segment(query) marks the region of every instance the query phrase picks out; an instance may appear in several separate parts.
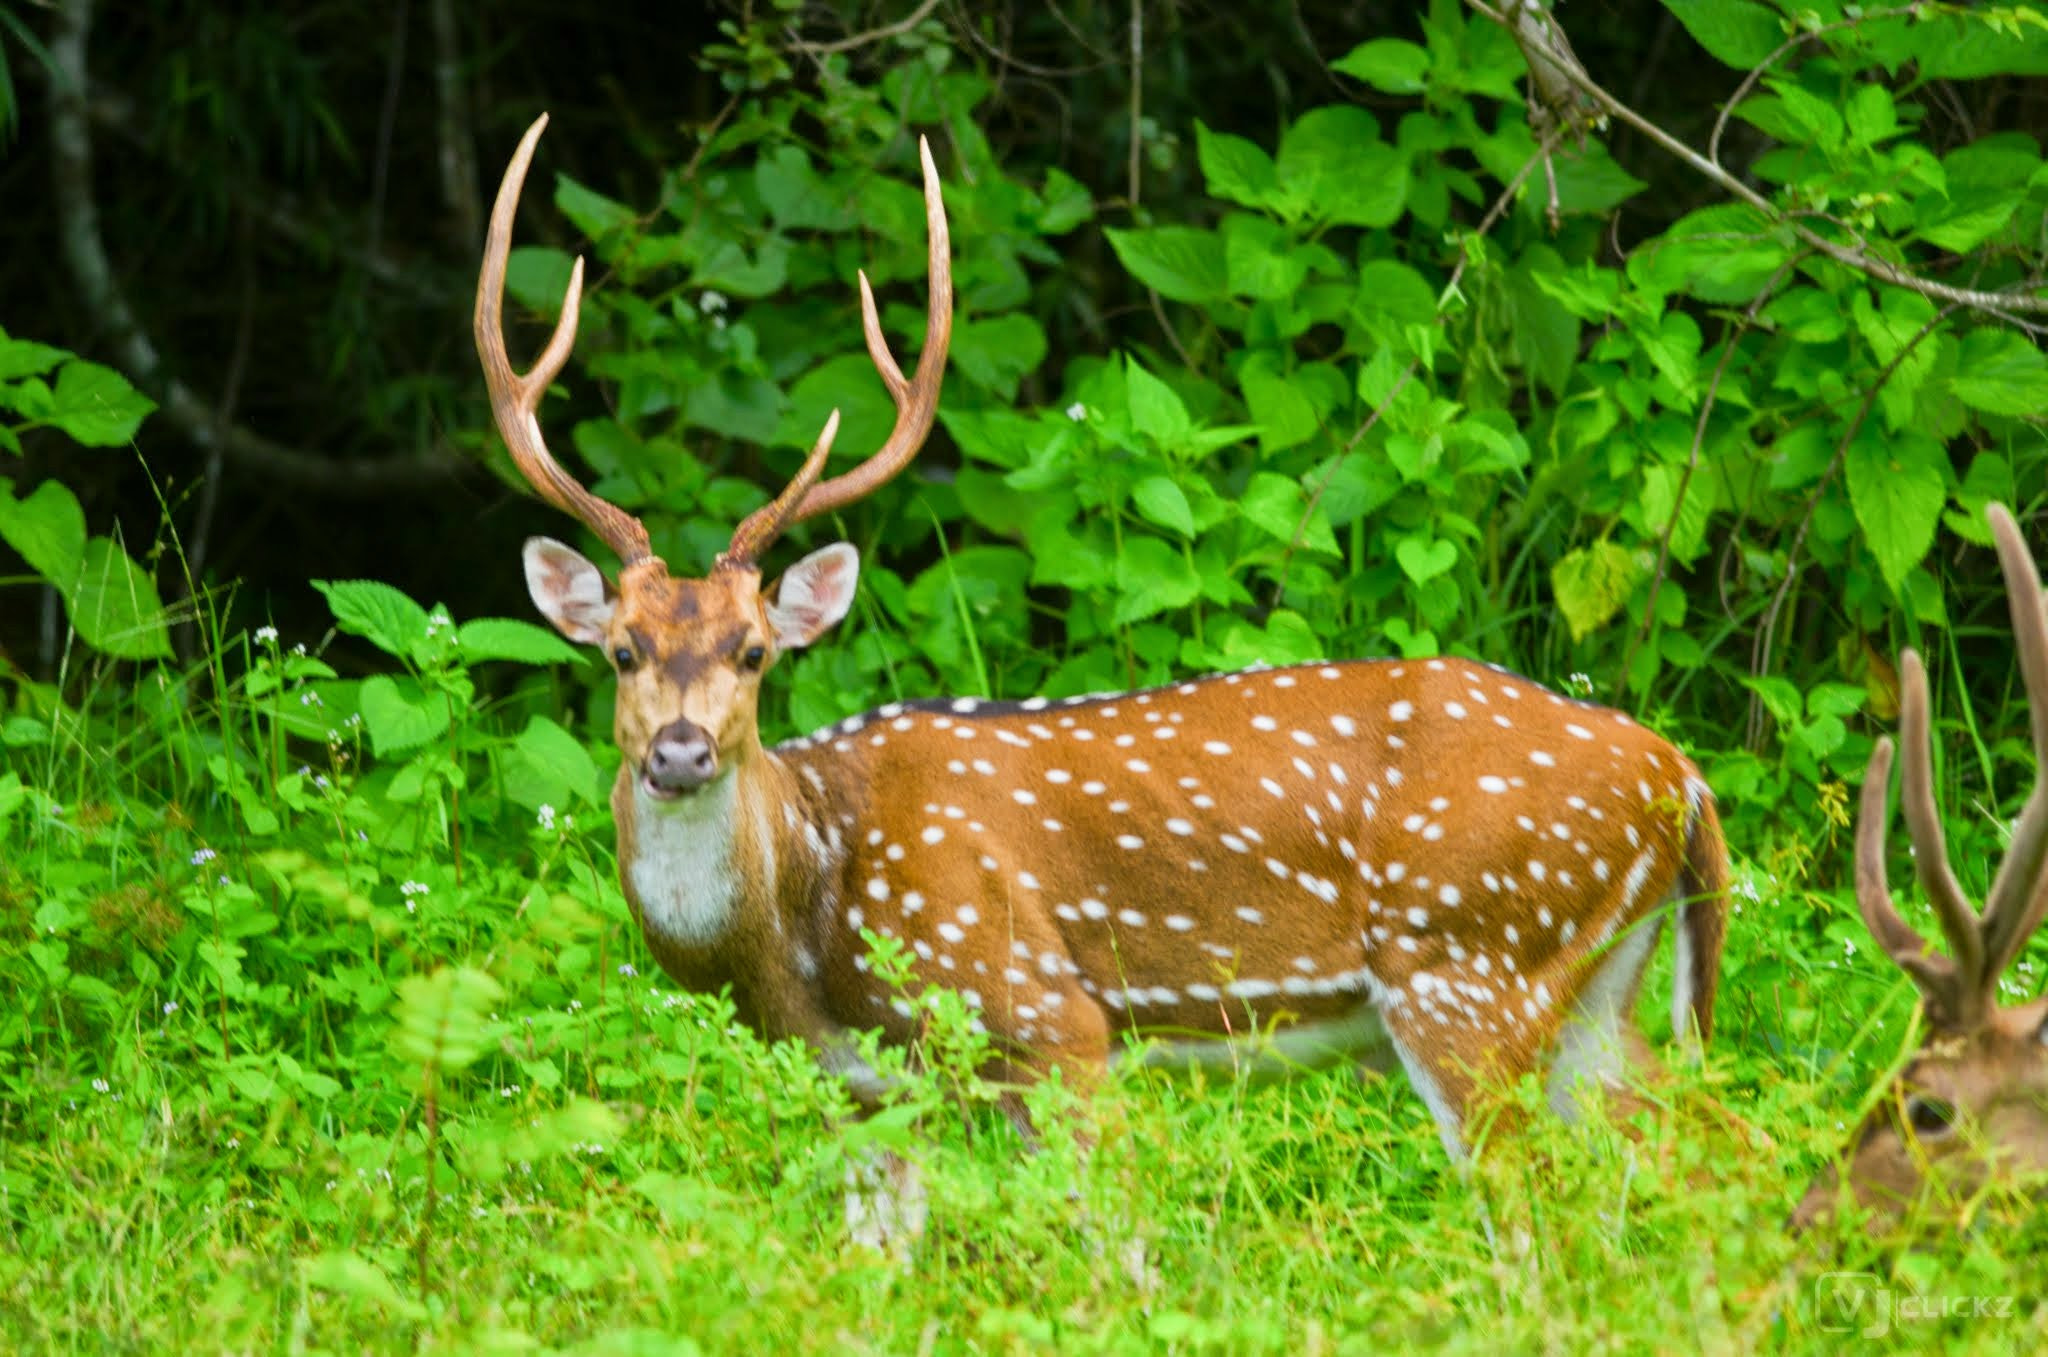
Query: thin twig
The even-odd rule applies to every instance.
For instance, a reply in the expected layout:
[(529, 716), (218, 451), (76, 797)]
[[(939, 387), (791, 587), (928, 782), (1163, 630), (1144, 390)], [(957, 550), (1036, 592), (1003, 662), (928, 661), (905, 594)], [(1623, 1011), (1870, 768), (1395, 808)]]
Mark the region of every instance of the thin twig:
[(399, 0), (394, 17), (386, 68), (384, 93), (380, 107), (372, 169), (366, 246), (369, 253), (375, 254), (379, 251), (393, 140), (403, 77), (409, 27), (409, 0)]
[[(1454, 267), (1439, 295), (1436, 307), (1436, 319), (1442, 323), (1468, 265), (1472, 243), (1487, 236), (1503, 215), (1536, 165), (1546, 161), (1562, 137), (1561, 128), (1548, 128), (1537, 150), (1524, 162), (1491, 205), (1475, 229), (1461, 238)], [(1293, 559), (1305, 535), (1307, 526), (1339, 467), (1380, 419), (1419, 369), (1419, 358), (1412, 358), (1398, 375), (1385, 397), (1375, 405), (1332, 462), (1311, 493), (1283, 556), (1273, 598), (1276, 604), (1283, 595)]]
[[(1963, 304), (1951, 303), (1927, 321), (1879, 371), (1841, 437), (1829, 466), (1815, 486), (1789, 550), (1785, 575), (1769, 606), (1752, 653), (1752, 676), (1761, 677), (1768, 673), (1774, 647), (1776, 628), (1784, 606), (1801, 569), (1799, 556), (1822, 496), (1843, 464), (1848, 447), (1855, 438), (1884, 387), (1911, 352)], [(1760, 695), (1751, 693), (1745, 746), (1753, 751), (1761, 744), (1764, 713)]]
[[(215, 416), (218, 427), (232, 426), (252, 346), (257, 297), (250, 222), (246, 215), (237, 216), (239, 307), (234, 345)], [(218, 443), (207, 449), (194, 525), (188, 536), (185, 578), (196, 605), (196, 591), (203, 582), (224, 474), (224, 453)], [(195, 605), (193, 619), (176, 632), (182, 653), (188, 657), (196, 651), (198, 609)]]
[(444, 199), (452, 215), (451, 234), (468, 250), (483, 234), (474, 131), (460, 39), (453, 0), (430, 0), (429, 10), (435, 39), (434, 73), (437, 98), (438, 167)]
[(1130, 68), (1129, 87), (1129, 144), (1127, 174), (1127, 199), (1134, 214), (1139, 206), (1141, 191), (1143, 33), (1143, 0), (1130, 0), (1129, 43)]
[[(1921, 277), (1884, 260), (1821, 235), (1722, 168), (1616, 98), (1582, 72), (1555, 64), (1547, 66), (1595, 101), (1609, 115), (1624, 122), (1736, 198), (1758, 210), (1767, 220), (1788, 226), (1807, 246), (1860, 273), (1945, 303), (1998, 314), (2006, 309), (2048, 314), (2048, 297), (2012, 291), (1988, 292), (1960, 288)], [(1508, 28), (1508, 20), (1481, 0), (1465, 0), (1479, 14)]]
[(1707, 425), (1718, 398), (1718, 391), (1739, 341), (1754, 324), (1763, 306), (1771, 299), (1784, 279), (1806, 255), (1800, 254), (1783, 262), (1724, 336), (1723, 351), (1712, 376), (1695, 425), (1688, 460), (1677, 489), (1670, 518), (1660, 536), (1659, 551), (1641, 626), (1625, 651), (1620, 671), (1622, 684), (1628, 684), (1634, 652), (1647, 640), (1654, 623), (1656, 604), (1670, 556), (1671, 547), (1702, 452)]
[(938, 8), (942, 0), (925, 0), (919, 7), (904, 19), (838, 40), (818, 43), (799, 41), (794, 46), (813, 57), (850, 51), (887, 40), (912, 31)]
[(1867, 13), (1792, 35), (1771, 52), (1761, 63), (1750, 71), (1723, 105), (1710, 134), (1706, 157), (1717, 166), (1720, 162), (1720, 142), (1732, 113), (1748, 95), (1763, 76), (1790, 51), (1808, 41), (1842, 29), (1852, 28), (1871, 21), (1917, 15), (1923, 7), (1915, 2), (1898, 8)]

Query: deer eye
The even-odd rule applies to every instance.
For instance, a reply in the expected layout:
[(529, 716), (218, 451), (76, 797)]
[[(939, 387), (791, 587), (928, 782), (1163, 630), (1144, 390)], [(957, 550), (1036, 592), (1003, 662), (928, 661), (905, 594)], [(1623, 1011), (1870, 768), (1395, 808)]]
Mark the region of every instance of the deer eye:
[(740, 664), (743, 669), (750, 671), (759, 671), (765, 662), (766, 654), (765, 647), (757, 644), (746, 647), (740, 657)]
[(636, 662), (636, 656), (631, 646), (619, 645), (612, 653), (612, 658), (617, 669), (621, 672), (630, 671)]
[(1949, 1135), (1955, 1128), (1955, 1107), (1946, 1100), (1916, 1093), (1908, 1099), (1906, 1107), (1907, 1120), (1916, 1135), (1924, 1139), (1937, 1139)]

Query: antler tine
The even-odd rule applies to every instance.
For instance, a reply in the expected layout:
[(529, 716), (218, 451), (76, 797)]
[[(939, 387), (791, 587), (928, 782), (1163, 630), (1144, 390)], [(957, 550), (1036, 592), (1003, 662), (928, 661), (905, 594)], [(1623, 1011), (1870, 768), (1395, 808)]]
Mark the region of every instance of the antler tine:
[(1958, 984), (1966, 991), (1953, 1017), (1967, 1023), (1973, 1015), (1968, 1006), (1969, 995), (1983, 975), (1984, 939), (1979, 918), (1955, 877), (1946, 848), (1945, 836), (1933, 790), (1929, 696), (1925, 668), (1917, 652), (1908, 648), (1901, 657), (1901, 806), (1914, 852), (1916, 874), (1935, 911), (1955, 963)]
[(2041, 768), (2048, 768), (2048, 615), (2044, 615), (2041, 578), (2012, 515), (2004, 506), (1993, 504), (1986, 509), (2004, 576), (2017, 654), (2030, 707), (2031, 729), (2037, 768), (2036, 781), (2014, 828), (2012, 840), (1990, 888), (1983, 917), (1986, 998), (1996, 999), (1989, 991), (2048, 909), (2048, 794), (2039, 780)]
[(1879, 739), (1872, 753), (1861, 792), (1856, 836), (1855, 885), (1859, 911), (1871, 935), (1892, 961), (1914, 979), (1931, 1011), (1945, 1016), (1955, 1010), (1958, 988), (1955, 967), (1948, 957), (1930, 951), (1924, 938), (1902, 919), (1891, 899), (1886, 864), (1889, 783), (1894, 749), (1890, 737)]
[(536, 146), (549, 118), (543, 113), (527, 130), (507, 167), (491, 214), (473, 316), (475, 341), (485, 375), (495, 422), (515, 463), (532, 486), (552, 504), (579, 519), (630, 565), (653, 558), (647, 532), (640, 520), (592, 494), (561, 468), (547, 449), (537, 418), (538, 404), (568, 358), (576, 339), (583, 271), (581, 257), (574, 264), (554, 333), (528, 373), (521, 375), (511, 367), (503, 332), (503, 297), (514, 215)]
[(835, 408), (831, 412), (819, 437), (793, 479), (773, 501), (750, 514), (739, 526), (728, 549), (719, 555), (717, 568), (752, 567), (761, 553), (779, 537), (790, 521), (797, 505), (815, 483), (827, 460), (839, 426), (840, 412)]
[[(898, 410), (895, 426), (882, 447), (855, 468), (823, 482), (809, 484), (792, 508), (766, 535), (754, 529), (753, 517), (743, 523), (725, 557), (741, 560), (742, 533), (752, 556), (766, 550), (783, 529), (863, 498), (901, 472), (921, 449), (935, 420), (950, 338), (953, 298), (950, 259), (950, 235), (936, 167), (927, 138), (919, 138), (927, 218), (929, 293), (925, 344), (913, 376), (907, 380), (887, 346), (872, 291), (864, 271), (859, 276), (864, 338), (870, 355)], [(774, 503), (778, 506), (790, 492), (786, 490)]]

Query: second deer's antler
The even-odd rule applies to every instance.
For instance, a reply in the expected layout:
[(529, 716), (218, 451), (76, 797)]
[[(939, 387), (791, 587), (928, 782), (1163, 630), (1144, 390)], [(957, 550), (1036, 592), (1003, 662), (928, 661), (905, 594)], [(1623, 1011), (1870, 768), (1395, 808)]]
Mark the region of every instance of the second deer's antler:
[(1933, 954), (1920, 934), (1904, 921), (1891, 901), (1886, 872), (1886, 802), (1894, 746), (1888, 738), (1880, 740), (1871, 758), (1861, 798), (1857, 835), (1856, 886), (1859, 909), (1873, 937), (1920, 988), (1932, 1025), (1953, 1032), (1971, 1031), (1996, 1005), (1997, 980), (2048, 911), (2048, 885), (2042, 868), (2048, 859), (2048, 800), (2037, 771), (2048, 764), (2048, 623), (2039, 575), (2010, 511), (1993, 504), (1987, 512), (2004, 578), (2018, 658), (2029, 703), (2037, 776), (1980, 915), (1969, 903), (1951, 867), (1933, 788), (1928, 688), (1924, 666), (1914, 650), (1904, 652), (1901, 667), (1901, 799), (1919, 879), (1934, 908), (1951, 954)]

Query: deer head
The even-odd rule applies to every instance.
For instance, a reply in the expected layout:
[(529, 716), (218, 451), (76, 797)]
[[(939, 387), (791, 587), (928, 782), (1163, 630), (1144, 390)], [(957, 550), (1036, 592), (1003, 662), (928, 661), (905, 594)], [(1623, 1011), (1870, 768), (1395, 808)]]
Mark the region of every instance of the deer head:
[[(1902, 801), (1920, 884), (1933, 905), (1950, 953), (1936, 954), (1893, 907), (1885, 873), (1887, 798), (1893, 749), (1889, 738), (1878, 741), (1860, 798), (1855, 883), (1859, 908), (1872, 937), (1920, 989), (1927, 1039), (1859, 1129), (1843, 1165), (1827, 1169), (1809, 1189), (1792, 1219), (1797, 1230), (1831, 1213), (1844, 1184), (1882, 1223), (1932, 1183), (1966, 1196), (2001, 1174), (2048, 1172), (2048, 996), (2013, 1008), (1998, 1004), (1998, 980), (2048, 911), (2048, 798), (2036, 780), (1980, 915), (1967, 900), (1950, 865), (1932, 786), (1927, 680), (1919, 655), (1908, 649), (1902, 657)], [(1996, 504), (1987, 511), (2004, 577), (2023, 682), (2028, 695), (2037, 767), (2048, 765), (2048, 634), (2040, 580), (2011, 513)]]
[(894, 429), (880, 449), (854, 469), (820, 481), (840, 420), (835, 409), (796, 476), (781, 493), (742, 522), (707, 578), (676, 577), (654, 553), (641, 520), (592, 494), (562, 469), (548, 451), (537, 418), (537, 406), (574, 347), (583, 262), (575, 262), (554, 333), (529, 373), (513, 371), (502, 329), (502, 300), (513, 220), (527, 171), (546, 120), (545, 114), (528, 129), (504, 175), (491, 218), (476, 301), (475, 336), (497, 424), (516, 466), (546, 500), (580, 520), (621, 558), (615, 584), (578, 551), (546, 537), (528, 540), (523, 557), (529, 589), (538, 608), (569, 640), (600, 647), (620, 676), (614, 735), (631, 775), (651, 800), (671, 802), (703, 787), (759, 749), (757, 703), (760, 678), (782, 651), (809, 645), (845, 615), (853, 596), (859, 561), (854, 547), (838, 542), (806, 557), (764, 590), (757, 561), (786, 528), (864, 497), (906, 467), (925, 441), (935, 417), (953, 316), (948, 226), (929, 145), (920, 140), (929, 240), (930, 290), (926, 344), (913, 377), (906, 379), (888, 349), (867, 277), (858, 279), (867, 350), (898, 407)]

